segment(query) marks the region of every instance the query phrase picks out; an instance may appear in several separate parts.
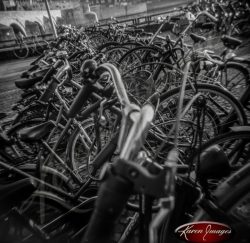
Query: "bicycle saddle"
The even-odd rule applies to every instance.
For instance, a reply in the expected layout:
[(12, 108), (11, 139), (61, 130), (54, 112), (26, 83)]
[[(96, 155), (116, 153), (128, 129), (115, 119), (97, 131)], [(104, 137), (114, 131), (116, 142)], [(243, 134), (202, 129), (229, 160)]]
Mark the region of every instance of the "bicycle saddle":
[(206, 38), (202, 36), (196, 35), (198, 34), (191, 33), (190, 36), (192, 40), (193, 40), (195, 44), (200, 42), (201, 43), (206, 41)]
[(26, 128), (20, 131), (19, 135), (21, 140), (27, 142), (35, 142), (40, 140), (44, 138), (44, 137), (50, 133), (51, 129), (55, 127), (55, 125), (53, 121), (50, 120), (41, 124), (39, 124), (29, 128)]
[(36, 190), (36, 185), (34, 181), (29, 178), (25, 178), (27, 179), (22, 179), (12, 183), (5, 185), (0, 185), (0, 212), (5, 212), (11, 209), (12, 207), (26, 199)]
[(223, 35), (221, 38), (222, 41), (224, 45), (225, 46), (231, 49), (234, 49), (242, 44), (242, 41), (238, 39), (227, 35)]
[(34, 77), (36, 78), (26, 79), (22, 79), (15, 81), (15, 84), (17, 88), (23, 89), (27, 89), (31, 87), (38, 82), (41, 81), (43, 77)]

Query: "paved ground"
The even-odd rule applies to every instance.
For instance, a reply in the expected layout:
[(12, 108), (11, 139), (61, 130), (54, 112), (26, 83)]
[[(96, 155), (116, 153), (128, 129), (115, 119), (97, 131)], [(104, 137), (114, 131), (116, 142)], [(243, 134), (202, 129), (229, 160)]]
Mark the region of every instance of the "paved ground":
[(21, 91), (16, 88), (14, 84), (16, 80), (20, 78), (20, 74), (25, 70), (26, 70), (29, 65), (35, 58), (36, 57), (32, 57), (24, 60), (14, 60), (4, 61), (0, 62), (0, 112), (10, 112), (11, 110), (11, 106), (19, 99)]

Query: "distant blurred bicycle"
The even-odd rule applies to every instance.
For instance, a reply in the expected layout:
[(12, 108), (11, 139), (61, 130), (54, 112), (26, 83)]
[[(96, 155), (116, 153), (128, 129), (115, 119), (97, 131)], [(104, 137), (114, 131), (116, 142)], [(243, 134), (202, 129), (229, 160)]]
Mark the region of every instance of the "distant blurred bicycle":
[(29, 50), (33, 52), (31, 53), (37, 53), (35, 54), (41, 55), (46, 48), (48, 48), (49, 44), (46, 40), (42, 39), (38, 39), (40, 38), (36, 35), (33, 35), (31, 38), (31, 45), (29, 49)]
[(13, 50), (13, 53), (16, 58), (22, 59), (26, 58), (29, 54), (29, 49), (27, 45), (24, 41), (24, 39), (22, 33), (18, 32), (19, 33), (15, 33), (16, 38), (15, 42), (16, 40), (16, 45)]
[(22, 59), (27, 58), (30, 53), (35, 54), (41, 55), (45, 49), (49, 46), (49, 43), (45, 40), (40, 40), (37, 35), (31, 36), (31, 41), (28, 46), (27, 42), (28, 41), (24, 39), (22, 35), (16, 35), (16, 46), (13, 50), (13, 53), (16, 58)]

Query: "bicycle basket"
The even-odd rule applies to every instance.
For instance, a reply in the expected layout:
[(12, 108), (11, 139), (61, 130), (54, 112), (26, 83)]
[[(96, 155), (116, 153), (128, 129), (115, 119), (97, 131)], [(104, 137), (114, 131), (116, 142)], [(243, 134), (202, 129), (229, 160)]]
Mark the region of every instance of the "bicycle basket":
[(141, 70), (139, 71), (131, 74), (131, 73), (123, 77), (123, 81), (125, 85), (127, 91), (132, 101), (140, 105), (144, 103), (155, 91), (155, 87), (154, 82), (152, 78), (152, 73), (147, 70)]

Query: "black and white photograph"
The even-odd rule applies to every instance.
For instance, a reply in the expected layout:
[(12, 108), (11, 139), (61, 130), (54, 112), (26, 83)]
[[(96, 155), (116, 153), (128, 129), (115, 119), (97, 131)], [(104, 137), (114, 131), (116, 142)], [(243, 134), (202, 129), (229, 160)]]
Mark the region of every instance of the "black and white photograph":
[(0, 243), (250, 243), (250, 0), (0, 0)]

